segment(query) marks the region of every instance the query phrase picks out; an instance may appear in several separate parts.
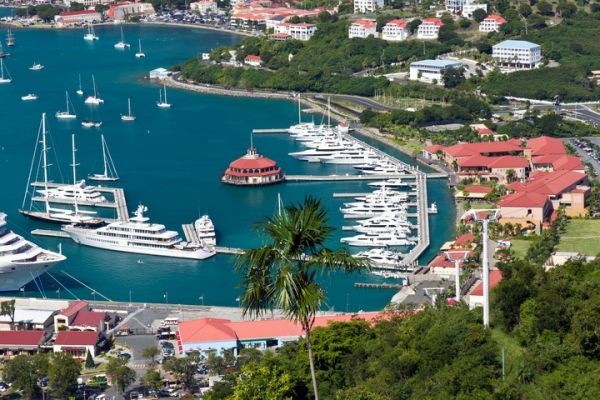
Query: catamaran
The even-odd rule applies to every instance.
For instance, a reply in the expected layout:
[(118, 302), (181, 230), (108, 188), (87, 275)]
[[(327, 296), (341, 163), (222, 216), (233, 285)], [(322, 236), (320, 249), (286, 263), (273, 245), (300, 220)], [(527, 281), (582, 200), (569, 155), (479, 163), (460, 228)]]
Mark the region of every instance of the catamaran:
[(159, 101), (157, 102), (157, 106), (160, 108), (166, 109), (171, 107), (171, 106), (170, 102), (169, 104), (167, 98), (166, 85), (164, 85), (164, 100), (162, 95), (163, 91), (159, 90)]
[(55, 115), (57, 119), (76, 119), (76, 115), (72, 109), (72, 104), (69, 98), (68, 91), (65, 92), (66, 96), (66, 111), (57, 111)]
[(132, 115), (130, 98), (128, 98), (128, 114), (124, 115), (121, 115), (121, 120), (124, 121), (133, 121), (137, 118), (133, 115)]
[(145, 58), (146, 55), (145, 54), (142, 50), (141, 43), (141, 39), (139, 39), (138, 44), (139, 44), (138, 48), (138, 52), (136, 52), (135, 57), (138, 58)]
[(83, 36), (84, 40), (91, 41), (99, 40), (99, 37), (95, 35), (94, 29), (92, 25), (93, 24), (88, 24), (88, 32)]
[(114, 48), (122, 50), (130, 47), (130, 44), (125, 42), (124, 40), (124, 36), (123, 29), (121, 26), (121, 40), (114, 45)]
[(44, 67), (42, 64), (35, 62), (34, 62), (32, 66), (29, 69), (29, 70), (34, 71), (39, 71), (45, 68)]
[(104, 103), (104, 100), (98, 97), (96, 87), (95, 81), (95, 77), (96, 76), (92, 75), (93, 89), (93, 95), (87, 97), (85, 101), (86, 104), (94, 105), (98, 105)]
[(14, 35), (13, 34), (11, 30), (9, 28), (6, 39), (6, 43), (7, 47), (14, 47), (15, 45)]
[(76, 92), (77, 95), (82, 96), (84, 93), (82, 88), (81, 75), (80, 73), (79, 75), (79, 83), (78, 90)]
[(115, 182), (120, 179), (117, 172), (104, 137), (104, 135), (101, 135), (102, 150), (104, 171), (102, 174), (94, 174), (88, 175), (88, 179), (93, 181), (108, 182)]
[[(0, 58), (0, 84), (7, 84), (12, 82), (12, 78), (11, 78), (9, 73), (5, 66), (2, 58)], [(6, 70), (6, 74), (5, 76), (5, 72)]]

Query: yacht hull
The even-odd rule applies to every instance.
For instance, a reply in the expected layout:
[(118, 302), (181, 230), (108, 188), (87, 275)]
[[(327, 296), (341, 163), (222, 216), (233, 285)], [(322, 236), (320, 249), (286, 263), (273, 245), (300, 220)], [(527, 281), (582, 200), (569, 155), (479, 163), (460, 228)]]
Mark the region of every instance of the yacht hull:
[(51, 269), (56, 264), (61, 260), (57, 260), (55, 261), (49, 261), (28, 263), (8, 262), (0, 261), (0, 292), (13, 291), (18, 291), (28, 283)]

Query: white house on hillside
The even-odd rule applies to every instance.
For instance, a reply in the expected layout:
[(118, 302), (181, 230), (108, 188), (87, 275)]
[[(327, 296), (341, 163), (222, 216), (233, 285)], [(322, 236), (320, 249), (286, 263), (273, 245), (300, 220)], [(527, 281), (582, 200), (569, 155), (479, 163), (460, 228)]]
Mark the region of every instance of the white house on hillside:
[(377, 37), (377, 33), (376, 28), (377, 24), (375, 20), (367, 19), (360, 19), (362, 20), (357, 20), (352, 23), (349, 28), (348, 35), (349, 38), (366, 38), (370, 36)]
[(453, 68), (462, 69), (463, 66), (461, 62), (448, 60), (421, 60), (410, 64), (409, 79), (429, 83), (435, 83), (439, 85), (443, 85), (443, 74), (445, 70)]
[(425, 18), (419, 26), (417, 32), (417, 39), (437, 39), (440, 27), (444, 25), (440, 18)]
[(516, 40), (506, 40), (504, 41), (492, 46), (492, 56), (498, 64), (502, 67), (519, 70), (524, 69), (532, 69), (538, 67), (541, 62), (541, 46), (537, 44), (526, 41)]
[(400, 19), (394, 19), (389, 22), (383, 27), (382, 32), (382, 39), (388, 41), (403, 41), (411, 34), (407, 28), (407, 24), (406, 20)]
[(360, 13), (375, 12), (378, 8), (383, 8), (384, 4), (384, 0), (354, 0), (354, 13)]
[(479, 27), (479, 31), (484, 32), (498, 32), (501, 25), (507, 22), (504, 18), (498, 15), (489, 15), (480, 23)]
[(281, 34), (286, 34), (290, 37), (294, 39), (303, 41), (307, 41), (315, 34), (317, 30), (317, 26), (315, 24), (305, 23), (299, 23), (295, 24), (289, 23), (283, 23), (275, 27), (275, 32)]

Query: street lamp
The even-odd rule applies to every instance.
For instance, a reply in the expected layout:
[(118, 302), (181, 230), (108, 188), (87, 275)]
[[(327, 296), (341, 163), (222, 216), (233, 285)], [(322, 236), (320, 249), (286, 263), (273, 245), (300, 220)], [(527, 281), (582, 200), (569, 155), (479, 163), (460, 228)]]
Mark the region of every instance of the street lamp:
[(96, 291), (92, 291), (91, 293), (93, 297), (94, 303), (96, 300)]
[(236, 300), (238, 303), (238, 308), (241, 308), (241, 297), (238, 296), (236, 299)]
[(129, 307), (133, 306), (132, 305), (132, 291), (133, 290), (129, 289)]
[(60, 286), (56, 291), (58, 299), (60, 299)]
[(24, 298), (25, 287), (22, 287), (19, 289), (21, 293), (22, 298), (23, 296)]

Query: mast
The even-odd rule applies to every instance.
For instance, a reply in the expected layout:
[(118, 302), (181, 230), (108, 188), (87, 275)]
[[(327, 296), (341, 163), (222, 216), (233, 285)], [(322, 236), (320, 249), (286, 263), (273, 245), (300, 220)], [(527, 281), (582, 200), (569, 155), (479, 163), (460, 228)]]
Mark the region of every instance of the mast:
[(141, 43), (141, 39), (138, 40), (139, 44), (139, 53), (142, 53)]
[(98, 97), (97, 96), (96, 91), (95, 79), (94, 75), (92, 75), (93, 87), (94, 94), (94, 98)]
[(69, 104), (68, 91), (65, 91), (66, 99), (66, 112), (67, 114), (71, 113), (69, 111)]
[(82, 85), (81, 78), (81, 74), (79, 74), (79, 90), (82, 91)]
[(124, 36), (123, 29), (121, 26), (121, 42), (124, 43)]
[(131, 115), (131, 109), (130, 98), (128, 98), (128, 114), (131, 118), (132, 113)]
[(298, 123), (301, 124), (301, 106), (300, 93), (298, 93)]
[[(0, 58), (0, 77), (3, 81), (4, 77), (4, 71), (3, 60), (4, 59)], [(1, 48), (0, 51), (1, 53)], [(1, 43), (0, 45), (1, 47)]]
[(48, 198), (48, 188), (47, 155), (46, 130), (46, 115), (44, 112), (42, 115), (42, 152), (43, 162), (44, 184), (44, 190), (45, 210), (48, 215), (50, 210)]
[(162, 100), (162, 91), (163, 90), (159, 89), (159, 103), (160, 103), (164, 102)]
[(73, 178), (73, 184), (77, 184), (76, 172), (76, 168), (78, 165), (76, 162), (76, 152), (77, 150), (75, 146), (75, 134), (72, 134), (72, 165), (71, 163)]
[(167, 103), (168, 103), (167, 99), (166, 84), (164, 84), (164, 102)]
[(330, 120), (331, 107), (330, 102), (330, 97), (328, 97), (328, 127), (332, 126), (331, 125)]
[(106, 155), (106, 145), (105, 140), (103, 134), (101, 135), (102, 149), (103, 158), (104, 170), (104, 176), (107, 177), (108, 175), (108, 167)]

